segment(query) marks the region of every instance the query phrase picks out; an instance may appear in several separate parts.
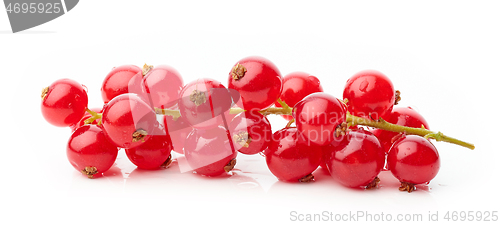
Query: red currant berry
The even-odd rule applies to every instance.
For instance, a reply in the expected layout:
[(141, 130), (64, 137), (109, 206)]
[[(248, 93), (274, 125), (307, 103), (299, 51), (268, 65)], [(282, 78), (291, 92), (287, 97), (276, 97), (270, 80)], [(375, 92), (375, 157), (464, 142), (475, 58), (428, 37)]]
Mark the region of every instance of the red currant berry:
[(281, 181), (296, 182), (307, 182), (313, 179), (312, 172), (317, 169), (320, 163), (322, 154), (320, 146), (309, 146), (305, 140), (298, 131), (297, 128), (289, 127), (278, 131), (273, 134), (273, 138), (269, 148), (264, 151), (268, 167), (273, 174)]
[(158, 108), (165, 109), (169, 108), (177, 104), (178, 98), (180, 92), (183, 87), (183, 82), (182, 78), (178, 72), (172, 67), (164, 65), (159, 66), (155, 67), (150, 71), (149, 71), (142, 81), (142, 85), (144, 89), (145, 94), (149, 95), (151, 99), (153, 106)]
[(331, 175), (342, 184), (347, 187), (360, 188), (360, 187), (364, 188), (372, 184), (372, 182), (376, 181), (376, 178), (383, 168), (385, 163), (385, 153), (376, 136), (367, 131), (361, 130), (351, 130), (342, 138), (334, 140), (333, 142), (324, 149), (327, 153), (326, 165)]
[(115, 162), (118, 152), (118, 148), (112, 144), (101, 129), (95, 125), (86, 125), (78, 128), (71, 136), (67, 145), (67, 156), (69, 161), (74, 168), (90, 178), (93, 178), (95, 174), (100, 174), (107, 171)]
[(229, 130), (233, 140), (236, 150), (244, 154), (256, 154), (262, 151), (267, 148), (270, 142), (272, 136), (272, 132), (271, 127), (269, 120), (257, 111), (247, 111), (240, 114), (233, 119), (229, 126)]
[(246, 110), (260, 110), (271, 106), (280, 96), (282, 88), (282, 81), (283, 79), (277, 67), (270, 61), (264, 58), (254, 56), (245, 58), (237, 62), (230, 71), (228, 81), (228, 88), (233, 89), (239, 92), (241, 96), (241, 102), (237, 102), (237, 105)]
[(186, 160), (191, 168), (193, 168), (196, 173), (207, 176), (218, 176), (223, 174), (232, 170), (236, 162), (236, 158), (237, 152), (232, 149), (230, 145), (227, 130), (220, 126), (209, 130), (200, 130), (194, 129), (188, 136), (185, 142), (184, 152)]
[(134, 148), (144, 143), (149, 138), (148, 134), (152, 134), (153, 130), (157, 124), (155, 112), (151, 109), (149, 105), (142, 100), (137, 94), (127, 93), (118, 96), (114, 98), (104, 107), (102, 115), (102, 125), (106, 134), (115, 145), (122, 148)]
[(142, 74), (142, 70), (140, 67), (133, 65), (124, 65), (117, 67), (113, 68), (111, 72), (106, 76), (103, 82), (101, 89), (101, 93), (104, 103), (108, 103), (112, 99), (117, 96), (121, 94), (128, 93), (136, 93), (138, 94), (142, 92), (142, 89), (140, 85), (143, 75)]
[(318, 93), (314, 93), (309, 95), (297, 103), (294, 107), (293, 115), (296, 121), (297, 128), (312, 144), (323, 146), (329, 144), (335, 137), (337, 127), (346, 121), (346, 113), (345, 108), (341, 102), (336, 98), (326, 93), (320, 92)]
[(396, 142), (394, 144), (388, 154), (387, 161), (388, 168), (397, 179), (402, 182), (402, 186), (399, 190), (411, 192), (415, 189), (413, 185), (428, 183), (437, 175), (440, 167), (440, 161), (438, 151), (432, 143), (423, 137), (415, 135), (408, 135), (401, 138)]
[(220, 125), (223, 121), (221, 116), (227, 115), (232, 104), (231, 96), (229, 92), (220, 82), (210, 79), (199, 79), (188, 84), (182, 89), (178, 103), (179, 111), (181, 115), (193, 128), (200, 129), (211, 129)]
[[(323, 89), (318, 78), (307, 73), (301, 72), (294, 72), (284, 76), (283, 82), (283, 89), (279, 98), (289, 106), (292, 107), (298, 102), (308, 95), (312, 93), (319, 92), (323, 92)], [(287, 115), (282, 115), (286, 120), (290, 120), (294, 117)], [(278, 101), (273, 104), (277, 107), (281, 107), (281, 105)]]
[(166, 124), (173, 144), (173, 150), (178, 153), (183, 154), (185, 154), (183, 150), (185, 141), (188, 135), (193, 129), (190, 125), (185, 119), (184, 117), (179, 117), (175, 119), (174, 120), (172, 116), (164, 116), (164, 124)]
[(348, 105), (348, 109), (353, 115), (378, 120), (379, 117), (385, 118), (386, 115), (390, 113), (395, 102), (395, 92), (393, 84), (388, 77), (378, 71), (366, 70), (367, 71), (362, 71), (352, 76), (346, 83), (343, 94), (343, 98), (348, 100), (347, 105)]
[(49, 86), (43, 89), (42, 93), (41, 112), (46, 121), (55, 126), (64, 127), (68, 127), (79, 122), (86, 110), (88, 102), (88, 98), (87, 93), (83, 86), (77, 82), (69, 79), (61, 79), (56, 81)]
[[(429, 129), (429, 126), (425, 119), (416, 111), (409, 107), (395, 107), (390, 114), (386, 117), (386, 121), (395, 124), (403, 126), (418, 128), (424, 127), (425, 129)], [(386, 152), (389, 152), (390, 148), (395, 141), (398, 136), (398, 133), (379, 129), (373, 129), (372, 133), (378, 137)]]
[(165, 166), (171, 162), (170, 155), (171, 151), (173, 148), (172, 142), (168, 133), (163, 127), (155, 128), (154, 135), (151, 135), (151, 137), (141, 145), (137, 147), (133, 148), (125, 149), (126, 154), (130, 161), (134, 164), (139, 168), (144, 169), (157, 169), (163, 166)]

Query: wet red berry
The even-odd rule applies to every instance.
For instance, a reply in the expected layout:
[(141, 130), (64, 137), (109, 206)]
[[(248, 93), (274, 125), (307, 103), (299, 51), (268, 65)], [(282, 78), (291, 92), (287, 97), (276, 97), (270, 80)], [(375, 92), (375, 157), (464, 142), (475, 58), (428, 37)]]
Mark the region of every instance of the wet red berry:
[(184, 148), (184, 153), (187, 161), (190, 166), (196, 173), (207, 176), (218, 176), (230, 171), (234, 166), (237, 152), (232, 149), (229, 142), (227, 130), (222, 127), (218, 127), (208, 130), (200, 130), (194, 129), (187, 137)]
[(83, 116), (87, 108), (88, 100), (87, 92), (81, 84), (71, 79), (61, 79), (56, 81), (49, 86), (43, 89), (42, 93), (41, 110), (42, 114), (46, 121), (55, 126), (64, 127), (68, 127), (77, 123), (78, 123)]
[[(423, 128), (429, 129), (429, 126), (425, 119), (416, 111), (409, 107), (394, 107), (391, 113), (384, 119), (388, 122), (399, 125), (404, 126), (418, 128), (425, 127)], [(398, 139), (398, 133), (379, 129), (374, 129), (372, 132), (378, 137), (386, 152), (390, 152), (389, 151), (392, 145)]]
[(343, 98), (348, 100), (347, 104), (349, 112), (353, 115), (377, 120), (380, 116), (385, 119), (386, 115), (390, 113), (395, 102), (395, 90), (393, 84), (387, 76), (377, 71), (371, 70), (366, 70), (358, 73), (349, 78), (345, 86), (343, 94)]
[(298, 182), (305, 182), (309, 181), (313, 178), (312, 173), (320, 164), (322, 152), (320, 147), (312, 145), (313, 146), (308, 145), (304, 138), (296, 128), (285, 128), (274, 133), (272, 141), (268, 149), (264, 151), (266, 158), (266, 162), (271, 172), (281, 181)]
[(227, 115), (232, 104), (232, 99), (228, 90), (219, 82), (212, 79), (198, 79), (188, 84), (182, 89), (178, 103), (179, 111), (182, 117), (195, 129), (212, 129), (222, 124), (222, 116)]
[(345, 186), (356, 188), (363, 188), (370, 184), (376, 178), (383, 168), (385, 163), (385, 153), (376, 136), (367, 131), (361, 130), (352, 130), (341, 138), (334, 141), (324, 149), (327, 152), (325, 162), (330, 174), (338, 181)]
[(144, 169), (157, 169), (164, 165), (170, 163), (170, 154), (173, 148), (172, 142), (168, 133), (163, 127), (159, 127), (154, 130), (154, 132), (147, 141), (143, 144), (134, 148), (125, 149), (126, 154), (130, 161), (134, 164), (139, 168)]
[(282, 81), (283, 79), (277, 67), (270, 61), (261, 57), (252, 56), (242, 59), (235, 64), (229, 73), (228, 84), (228, 88), (238, 91), (241, 96), (241, 101), (236, 104), (246, 110), (258, 110), (266, 108), (272, 105), (280, 96), (282, 89)]
[(78, 128), (71, 136), (67, 145), (67, 156), (69, 161), (74, 168), (90, 178), (93, 178), (95, 174), (100, 174), (107, 171), (115, 162), (118, 152), (118, 148), (110, 142), (100, 127), (93, 125), (86, 125)]
[(396, 142), (394, 144), (388, 154), (387, 161), (388, 168), (395, 177), (402, 182), (405, 182), (411, 184), (424, 184), (430, 182), (438, 173), (440, 166), (440, 161), (438, 151), (432, 143), (423, 137), (414, 135), (408, 135), (401, 138)]
[(106, 134), (115, 145), (122, 148), (134, 148), (144, 143), (149, 138), (148, 134), (152, 134), (155, 128), (158, 124), (155, 113), (150, 106), (141, 99), (137, 94), (127, 93), (118, 96), (114, 98), (104, 107), (102, 115), (102, 125)]
[[(283, 82), (283, 87), (282, 91), (280, 95), (280, 99), (284, 102), (290, 107), (294, 107), (294, 105), (308, 95), (317, 92), (322, 92), (323, 89), (318, 78), (307, 73), (303, 72), (294, 72), (284, 76)], [(283, 115), (284, 119), (290, 120), (294, 117), (287, 115)], [(281, 105), (278, 101), (273, 104), (277, 107), (281, 107)]]
[[(128, 93), (140, 93), (142, 88), (140, 86), (140, 80), (142, 80), (142, 70), (140, 67), (133, 65), (123, 65), (121, 66), (115, 67), (108, 73), (103, 82), (101, 88), (101, 93), (104, 103), (108, 102), (115, 97), (121, 94)], [(134, 81), (139, 79), (139, 82)]]
[(268, 119), (260, 113), (256, 111), (247, 111), (240, 114), (233, 119), (229, 126), (229, 130), (233, 139), (236, 150), (244, 154), (256, 154), (262, 151), (267, 148), (271, 140), (272, 134), (271, 125)]
[(142, 86), (144, 89), (144, 94), (148, 95), (147, 99), (152, 101), (152, 105), (159, 108), (164, 109), (170, 108), (177, 104), (180, 91), (183, 87), (183, 80), (179, 73), (172, 67), (164, 65), (156, 66), (145, 75), (142, 81)]
[(335, 130), (346, 120), (346, 113), (345, 108), (339, 100), (329, 94), (320, 92), (322, 93), (314, 93), (309, 95), (295, 105), (293, 114), (298, 131), (302, 133), (309, 141), (312, 144), (323, 146), (329, 144), (335, 138), (336, 134)]

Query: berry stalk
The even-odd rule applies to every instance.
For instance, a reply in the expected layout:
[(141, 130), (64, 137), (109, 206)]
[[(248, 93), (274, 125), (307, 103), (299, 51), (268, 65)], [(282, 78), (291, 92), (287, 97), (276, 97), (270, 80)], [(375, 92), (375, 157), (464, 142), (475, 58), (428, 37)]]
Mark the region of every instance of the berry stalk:
[[(440, 132), (436, 132), (423, 128), (416, 128), (403, 126), (390, 123), (380, 118), (377, 120), (368, 119), (360, 117), (355, 116), (347, 112), (346, 117), (346, 121), (349, 126), (362, 125), (394, 132), (418, 135), (428, 139), (429, 138), (435, 139), (437, 141), (441, 141), (450, 143), (454, 144), (474, 150), (475, 146), (473, 144), (451, 137), (447, 136)], [(281, 107), (272, 107), (259, 111), (259, 112), (265, 116), (272, 114), (283, 115), (292, 115), (293, 109), (280, 100), (277, 101), (283, 106)], [(173, 110), (161, 109), (155, 108), (156, 113), (173, 116), (175, 119), (181, 116), (178, 110)], [(244, 109), (238, 108), (231, 108), (230, 111), (231, 114), (237, 114), (245, 111)]]
[(160, 114), (165, 115), (172, 116), (174, 120), (177, 120), (177, 118), (181, 117), (180, 111), (179, 110), (163, 109), (155, 107), (154, 108), (156, 114)]
[[(96, 119), (100, 119), (102, 118), (102, 113), (98, 113), (91, 110), (87, 108), (86, 107), (86, 112), (88, 112), (91, 116), (91, 117), (85, 120), (84, 123), (86, 124), (90, 124), (96, 120)], [(98, 125), (100, 125), (102, 120), (100, 120), (98, 123)]]
[(394, 124), (387, 122), (381, 118), (378, 120), (373, 120), (359, 117), (352, 115), (348, 112), (346, 116), (346, 120), (349, 126), (362, 125), (399, 133), (403, 133), (417, 135), (422, 136), (427, 139), (430, 138), (434, 139), (437, 141), (442, 141), (455, 144), (464, 147), (474, 150), (475, 146), (471, 143), (465, 142), (455, 138), (447, 136), (440, 132), (436, 132), (423, 128), (416, 128), (403, 126)]

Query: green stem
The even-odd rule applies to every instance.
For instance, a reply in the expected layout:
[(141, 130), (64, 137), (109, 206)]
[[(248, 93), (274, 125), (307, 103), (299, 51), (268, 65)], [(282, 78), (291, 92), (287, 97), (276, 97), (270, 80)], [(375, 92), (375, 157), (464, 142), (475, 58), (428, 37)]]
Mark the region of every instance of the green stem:
[[(378, 121), (373, 120), (355, 116), (347, 112), (346, 119), (348, 126), (362, 125), (399, 133), (403, 133), (422, 136), (427, 139), (430, 138), (440, 141), (446, 142), (454, 144), (468, 148), (472, 150), (476, 148), (472, 143), (465, 142), (455, 138), (447, 136), (440, 132), (436, 132), (428, 130), (424, 128), (416, 128), (403, 126), (390, 123), (382, 119)], [(259, 111), (263, 115), (265, 116), (273, 114), (278, 115), (292, 115), (293, 109), (281, 100), (278, 100), (282, 107), (272, 107)], [(156, 113), (173, 116), (175, 120), (176, 119), (181, 116), (178, 110), (171, 110), (155, 108)], [(230, 114), (237, 114), (245, 111), (244, 109), (238, 108), (230, 108)], [(291, 125), (290, 122), (287, 126)]]
[(161, 114), (171, 116), (173, 117), (173, 120), (177, 120), (177, 119), (182, 116), (181, 115), (179, 111), (179, 110), (162, 109), (155, 107), (154, 110), (155, 108), (155, 113), (157, 114)]
[[(86, 107), (86, 112), (88, 112), (91, 116), (91, 117), (85, 120), (84, 123), (86, 124), (90, 124), (96, 120), (96, 119), (100, 119), (102, 118), (102, 113), (98, 113), (91, 110), (87, 108)], [(100, 120), (98, 123), (98, 125), (101, 125), (101, 121), (103, 120)]]
[(230, 109), (229, 113), (232, 114), (238, 114), (246, 111), (246, 110), (239, 108), (230, 108)]
[(447, 136), (440, 132), (436, 132), (428, 130), (424, 128), (416, 128), (403, 126), (390, 123), (382, 119), (378, 121), (368, 119), (352, 115), (349, 113), (347, 113), (346, 120), (350, 125), (360, 125), (372, 127), (385, 130), (394, 132), (410, 134), (422, 136), (426, 138), (431, 138), (437, 141), (442, 141), (459, 145), (473, 150), (476, 147), (472, 144)]
[(283, 108), (275, 107), (271, 107), (260, 111), (259, 112), (265, 116), (272, 114), (279, 115), (292, 115), (292, 108)]
[(277, 99), (278, 103), (280, 103), (281, 107), (272, 107), (259, 111), (259, 112), (265, 116), (272, 114), (281, 115), (292, 115), (293, 108), (289, 107), (285, 102), (280, 99)]

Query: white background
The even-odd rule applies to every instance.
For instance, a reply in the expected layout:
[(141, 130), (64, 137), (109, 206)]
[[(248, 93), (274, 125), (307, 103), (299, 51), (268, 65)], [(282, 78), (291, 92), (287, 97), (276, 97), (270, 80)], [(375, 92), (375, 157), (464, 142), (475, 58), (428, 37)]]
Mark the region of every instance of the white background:
[[(38, 223), (115, 224), (171, 224), (210, 221), (251, 224), (265, 222), (279, 224), (291, 222), (290, 212), (347, 214), (363, 211), (373, 214), (391, 214), (395, 219), (397, 214), (420, 213), (428, 221), (428, 214), (438, 212), (442, 223), (447, 211), (500, 211), (499, 202), (498, 91), (500, 52), (500, 5), (495, 2), (421, 1), (410, 3), (395, 1), (357, 1), (353, 3), (343, 3), (292, 1), (143, 1), (131, 3), (124, 1), (82, 1), (71, 11), (59, 18), (23, 32), (12, 34), (6, 13), (0, 13), (0, 52), (2, 132), (1, 162), (0, 221), (19, 224), (26, 222)], [(209, 179), (189, 173), (180, 173), (177, 164), (166, 170), (154, 171), (136, 170), (123, 153), (119, 154), (115, 167), (102, 178), (89, 180), (71, 167), (66, 158), (66, 143), (70, 135), (69, 129), (53, 127), (44, 121), (39, 110), (41, 89), (59, 78), (70, 78), (87, 85), (89, 92), (89, 107), (101, 106), (100, 86), (104, 77), (112, 67), (124, 64), (169, 64), (182, 74), (185, 83), (201, 77), (210, 77), (227, 84), (227, 73), (236, 61), (251, 54), (263, 56), (274, 62), (284, 75), (299, 70), (313, 74), (320, 79), (326, 92), (340, 98), (346, 80), (356, 72), (366, 69), (375, 69), (387, 74), (402, 93), (402, 106), (414, 106), (429, 122), (431, 129), (474, 143), (477, 149), (473, 151), (446, 143), (435, 143), (441, 155), (442, 168), (430, 185), (410, 194), (397, 190), (398, 184), (390, 173), (382, 173), (380, 186), (377, 190), (363, 191), (344, 188), (321, 171), (316, 171), (316, 182), (308, 184), (294, 184), (279, 182), (271, 175), (262, 156), (239, 156), (234, 176)], [(275, 131), (286, 124), (280, 117), (270, 117)]]

